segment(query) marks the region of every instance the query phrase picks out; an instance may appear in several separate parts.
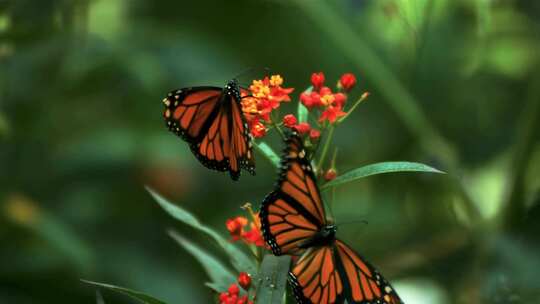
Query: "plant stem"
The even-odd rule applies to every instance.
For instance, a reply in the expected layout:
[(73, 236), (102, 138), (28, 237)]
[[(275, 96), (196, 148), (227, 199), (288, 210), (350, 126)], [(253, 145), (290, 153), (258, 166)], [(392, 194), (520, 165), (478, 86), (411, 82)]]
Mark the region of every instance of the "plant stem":
[(326, 137), (321, 156), (320, 155), (319, 161), (317, 166), (317, 170), (320, 170), (322, 167), (324, 163), (325, 158), (328, 151), (333, 134), (334, 130), (334, 126), (330, 124), (329, 128), (328, 133)]
[(345, 115), (346, 116), (341, 117), (338, 121), (338, 123), (342, 123), (356, 108), (357, 106), (369, 96), (369, 94), (364, 93), (353, 105)]
[(276, 121), (274, 116), (272, 115), (271, 119), (272, 123), (271, 124), (278, 132), (282, 140), (285, 141), (286, 137), (285, 135), (281, 129), (279, 124), (274, 121)]

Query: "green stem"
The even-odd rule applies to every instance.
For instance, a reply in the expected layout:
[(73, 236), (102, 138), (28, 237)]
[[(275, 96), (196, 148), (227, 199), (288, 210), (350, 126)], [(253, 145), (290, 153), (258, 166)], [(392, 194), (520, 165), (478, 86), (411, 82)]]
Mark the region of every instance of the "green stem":
[(346, 116), (341, 117), (338, 121), (338, 123), (342, 123), (356, 108), (357, 106), (369, 96), (369, 94), (364, 93), (353, 105), (345, 115)]
[(324, 142), (322, 153), (319, 159), (318, 165), (317, 166), (317, 170), (323, 169), (322, 168), (323, 164), (326, 157), (327, 152), (330, 145), (334, 130), (335, 126), (331, 125), (330, 124), (328, 133), (325, 139), (325, 144)]
[(279, 124), (274, 121), (276, 121), (274, 115), (272, 115), (271, 118), (272, 123), (271, 124), (278, 132), (282, 140), (285, 141), (286, 137), (282, 130), (281, 129)]

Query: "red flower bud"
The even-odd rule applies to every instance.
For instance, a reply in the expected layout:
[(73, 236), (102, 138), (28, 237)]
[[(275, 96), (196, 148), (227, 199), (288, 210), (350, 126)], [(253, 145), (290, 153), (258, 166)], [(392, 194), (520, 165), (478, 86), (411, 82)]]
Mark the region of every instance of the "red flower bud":
[(311, 128), (308, 122), (303, 122), (299, 124), (295, 126), (294, 125), (294, 129), (299, 133), (303, 135), (309, 132)]
[(251, 278), (249, 274), (245, 272), (241, 272), (238, 277), (238, 283), (245, 291), (249, 290), (251, 283)]
[(311, 82), (314, 88), (319, 88), (323, 86), (325, 79), (323, 72), (318, 72), (320, 73), (313, 73), (311, 76)]
[(325, 172), (324, 177), (326, 181), (330, 181), (336, 178), (337, 176), (337, 172), (334, 168), (330, 168)]
[(342, 93), (338, 93), (334, 94), (334, 99), (333, 104), (338, 107), (340, 108), (344, 108), (343, 107), (347, 98), (347, 95), (346, 95)]
[(264, 137), (266, 134), (266, 127), (261, 123), (259, 122), (252, 125), (251, 134), (254, 136), (252, 137), (259, 138)]
[(332, 94), (332, 90), (328, 87), (326, 86), (324, 86), (320, 88), (319, 93), (322, 96), (326, 95), (330, 95)]
[(350, 91), (353, 88), (357, 81), (355, 76), (351, 73), (346, 73), (342, 75), (337, 86), (342, 88), (346, 91)]
[(228, 298), (229, 297), (227, 292), (221, 292), (219, 296), (219, 299), (220, 303), (226, 303), (226, 302)]
[(283, 122), (284, 126), (288, 128), (292, 128), (296, 125), (297, 121), (296, 117), (295, 116), (291, 114), (288, 114), (283, 117)]
[(232, 283), (228, 289), (229, 294), (230, 296), (234, 295), (238, 295), (240, 290), (239, 291), (239, 287), (235, 284), (233, 282), (233, 285)]
[(311, 140), (314, 141), (318, 140), (320, 138), (321, 134), (319, 130), (315, 129), (311, 129), (309, 135)]
[(228, 230), (231, 236), (233, 241), (238, 241), (243, 233), (243, 229), (246, 224), (247, 226), (248, 220), (244, 217), (235, 217), (237, 218), (229, 219), (226, 222), (227, 231)]

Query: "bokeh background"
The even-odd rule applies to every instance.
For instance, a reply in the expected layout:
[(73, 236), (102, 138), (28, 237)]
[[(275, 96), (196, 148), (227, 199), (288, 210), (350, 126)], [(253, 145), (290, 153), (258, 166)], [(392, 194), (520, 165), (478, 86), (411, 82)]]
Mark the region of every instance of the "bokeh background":
[[(186, 144), (167, 131), (162, 120), (162, 99), (170, 89), (196, 85), (221, 85), (247, 68), (254, 68), (255, 74), (239, 78), (245, 84), (263, 75), (256, 70), (267, 66), (284, 77), (287, 86), (304, 89), (312, 72), (324, 71), (332, 84), (343, 72), (355, 72), (360, 82), (352, 96), (369, 90), (371, 97), (336, 132), (335, 145), (340, 149), (337, 165), (340, 172), (374, 162), (389, 160), (406, 160), (426, 163), (449, 172), (445, 175), (403, 173), (370, 177), (337, 189), (334, 212), (337, 221), (365, 220), (369, 223), (341, 226), (339, 235), (375, 264), (391, 280), (406, 303), (540, 303), (540, 174), (540, 2), (524, 0), (403, 0), (279, 1), (7, 0), (0, 1), (0, 303), (95, 303), (95, 288), (79, 282), (81, 278), (127, 286), (153, 295), (169, 303), (212, 303), (213, 295), (203, 284), (207, 277), (197, 262), (167, 236), (164, 230), (173, 227), (218, 255), (219, 251), (208, 240), (168, 217), (143, 188), (146, 184), (196, 215), (204, 222), (225, 234), (225, 219), (242, 214), (241, 205), (248, 201), (257, 206), (276, 180), (275, 169), (258, 153), (257, 176), (245, 176), (236, 184), (226, 175), (204, 169), (191, 154)], [(124, 297), (104, 291), (106, 303), (133, 303)], [(280, 147), (274, 133), (268, 141), (275, 149)]]

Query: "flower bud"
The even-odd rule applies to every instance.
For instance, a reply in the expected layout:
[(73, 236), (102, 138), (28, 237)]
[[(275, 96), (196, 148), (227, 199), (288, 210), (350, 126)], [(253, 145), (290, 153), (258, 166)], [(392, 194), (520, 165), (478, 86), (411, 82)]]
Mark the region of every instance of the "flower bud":
[(312, 142), (316, 141), (320, 138), (321, 134), (321, 132), (319, 130), (315, 129), (311, 129), (309, 134), (310, 138), (312, 141)]
[(238, 277), (238, 283), (243, 289), (247, 291), (250, 288), (251, 284), (251, 278), (249, 274), (245, 272), (241, 272)]
[(337, 172), (334, 168), (330, 168), (325, 172), (324, 177), (326, 181), (330, 181), (336, 178), (337, 176)]
[(295, 116), (291, 114), (288, 114), (283, 117), (283, 122), (284, 126), (288, 128), (292, 128), (297, 124), (297, 120)]
[(239, 287), (235, 284), (233, 282), (233, 285), (232, 283), (228, 289), (228, 292), (230, 296), (234, 295), (238, 295), (240, 290), (239, 291)]
[(325, 77), (323, 73), (321, 72), (317, 73), (313, 73), (311, 76), (311, 82), (314, 88), (319, 88), (323, 86), (325, 79)]
[(294, 125), (294, 129), (300, 134), (305, 134), (309, 132), (311, 128), (309, 124), (307, 122), (303, 122), (299, 124), (295, 126)]
[(357, 81), (355, 76), (351, 73), (346, 73), (342, 75), (338, 83), (338, 87), (342, 88), (346, 91), (350, 91), (355, 85)]

